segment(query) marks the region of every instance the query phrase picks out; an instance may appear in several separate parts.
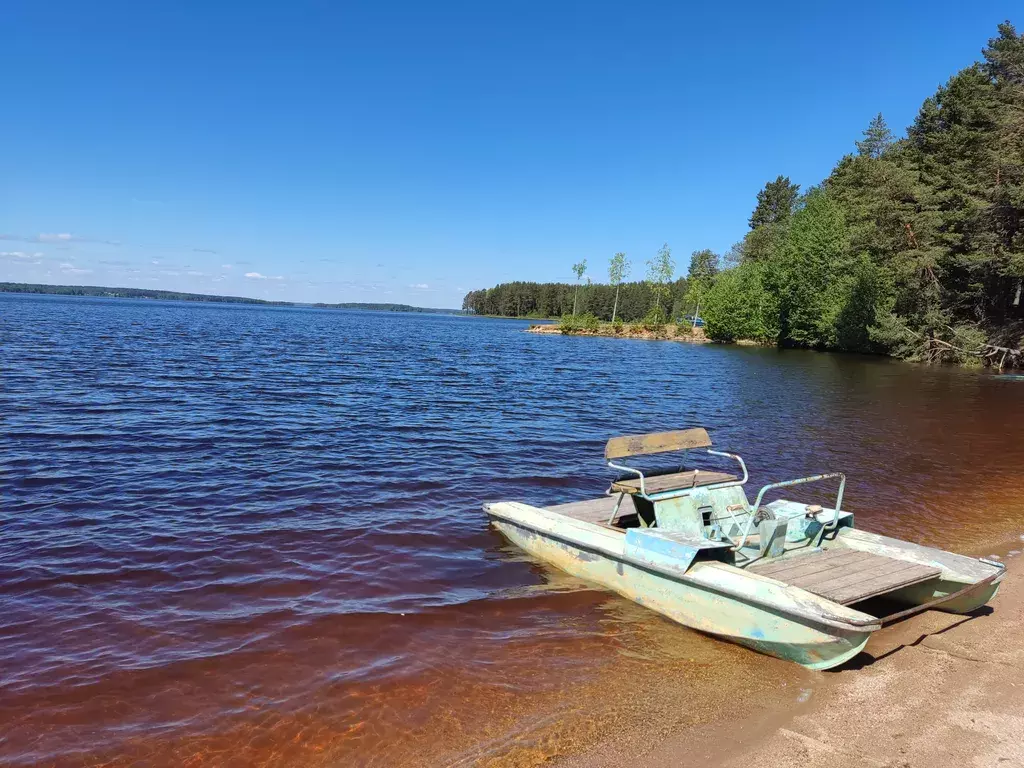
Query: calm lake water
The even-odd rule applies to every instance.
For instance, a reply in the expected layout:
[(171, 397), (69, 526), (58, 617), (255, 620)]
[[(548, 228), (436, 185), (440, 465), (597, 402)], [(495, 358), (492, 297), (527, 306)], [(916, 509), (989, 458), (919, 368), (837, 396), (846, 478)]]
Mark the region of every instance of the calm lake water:
[(849, 473), (847, 505), (866, 529), (974, 552), (1024, 525), (1020, 481), (1024, 460), (1024, 381), (856, 356), (525, 334), (525, 323), (473, 318), (0, 294), (0, 702), (0, 765), (531, 765), (634, 724), (705, 722), (781, 685), (807, 685), (809, 672), (693, 633), (525, 559), (490, 529), (479, 507), (486, 500), (517, 499), (542, 504), (600, 496), (609, 480), (601, 449), (610, 435), (705, 425), (719, 448), (741, 452), (752, 469), (752, 484), (837, 469)]

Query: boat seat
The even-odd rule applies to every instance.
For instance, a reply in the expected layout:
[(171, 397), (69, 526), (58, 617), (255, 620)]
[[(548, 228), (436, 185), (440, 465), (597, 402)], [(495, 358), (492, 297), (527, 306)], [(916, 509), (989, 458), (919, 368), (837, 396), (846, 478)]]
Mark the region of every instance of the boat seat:
[[(645, 477), (645, 489), (648, 494), (679, 490), (692, 487), (735, 481), (740, 479), (733, 475), (719, 472), (691, 470), (668, 474)], [(611, 493), (640, 494), (640, 478), (628, 478), (621, 480), (614, 481), (611, 486)]]

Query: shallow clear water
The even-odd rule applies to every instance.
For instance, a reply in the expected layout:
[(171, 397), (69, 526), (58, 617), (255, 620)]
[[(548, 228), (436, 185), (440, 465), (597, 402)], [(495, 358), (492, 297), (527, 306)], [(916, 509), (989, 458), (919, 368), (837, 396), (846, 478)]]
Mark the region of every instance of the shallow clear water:
[(704, 425), (720, 448), (745, 455), (755, 483), (832, 470), (849, 474), (847, 500), (861, 527), (950, 548), (975, 548), (1024, 523), (1018, 480), (1024, 461), (1024, 382), (953, 369), (924, 368), (863, 356), (525, 334), (526, 323), (458, 317), (0, 294), (0, 407), (4, 432), (0, 479), (0, 764), (315, 765), (528, 764), (601, 735), (609, 722), (637, 716), (636, 696), (648, 710), (673, 708), (676, 695), (713, 719), (723, 678), (748, 695), (803, 673), (788, 665), (703, 637), (525, 559), (489, 528), (479, 506), (486, 500), (515, 499), (541, 504), (598, 496), (608, 484), (602, 445), (610, 435)]

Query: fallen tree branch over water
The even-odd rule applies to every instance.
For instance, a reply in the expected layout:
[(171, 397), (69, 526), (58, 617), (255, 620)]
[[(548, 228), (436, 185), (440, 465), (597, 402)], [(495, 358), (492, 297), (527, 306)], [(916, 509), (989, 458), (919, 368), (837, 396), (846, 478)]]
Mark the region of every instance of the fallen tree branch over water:
[[(982, 357), (999, 370), (1003, 370), (1009, 361), (1009, 367), (1024, 367), (1024, 349), (1014, 349), (991, 344), (985, 344), (983, 348)], [(998, 364), (994, 359), (999, 356)]]

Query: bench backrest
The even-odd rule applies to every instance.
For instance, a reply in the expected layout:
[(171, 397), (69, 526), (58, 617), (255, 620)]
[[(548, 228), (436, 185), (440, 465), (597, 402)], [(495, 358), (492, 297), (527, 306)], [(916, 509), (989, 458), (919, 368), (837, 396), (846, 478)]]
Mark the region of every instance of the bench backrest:
[(707, 448), (713, 445), (704, 427), (684, 430), (616, 437), (609, 440), (605, 449), (606, 460), (641, 455), (645, 455), (696, 448)]

